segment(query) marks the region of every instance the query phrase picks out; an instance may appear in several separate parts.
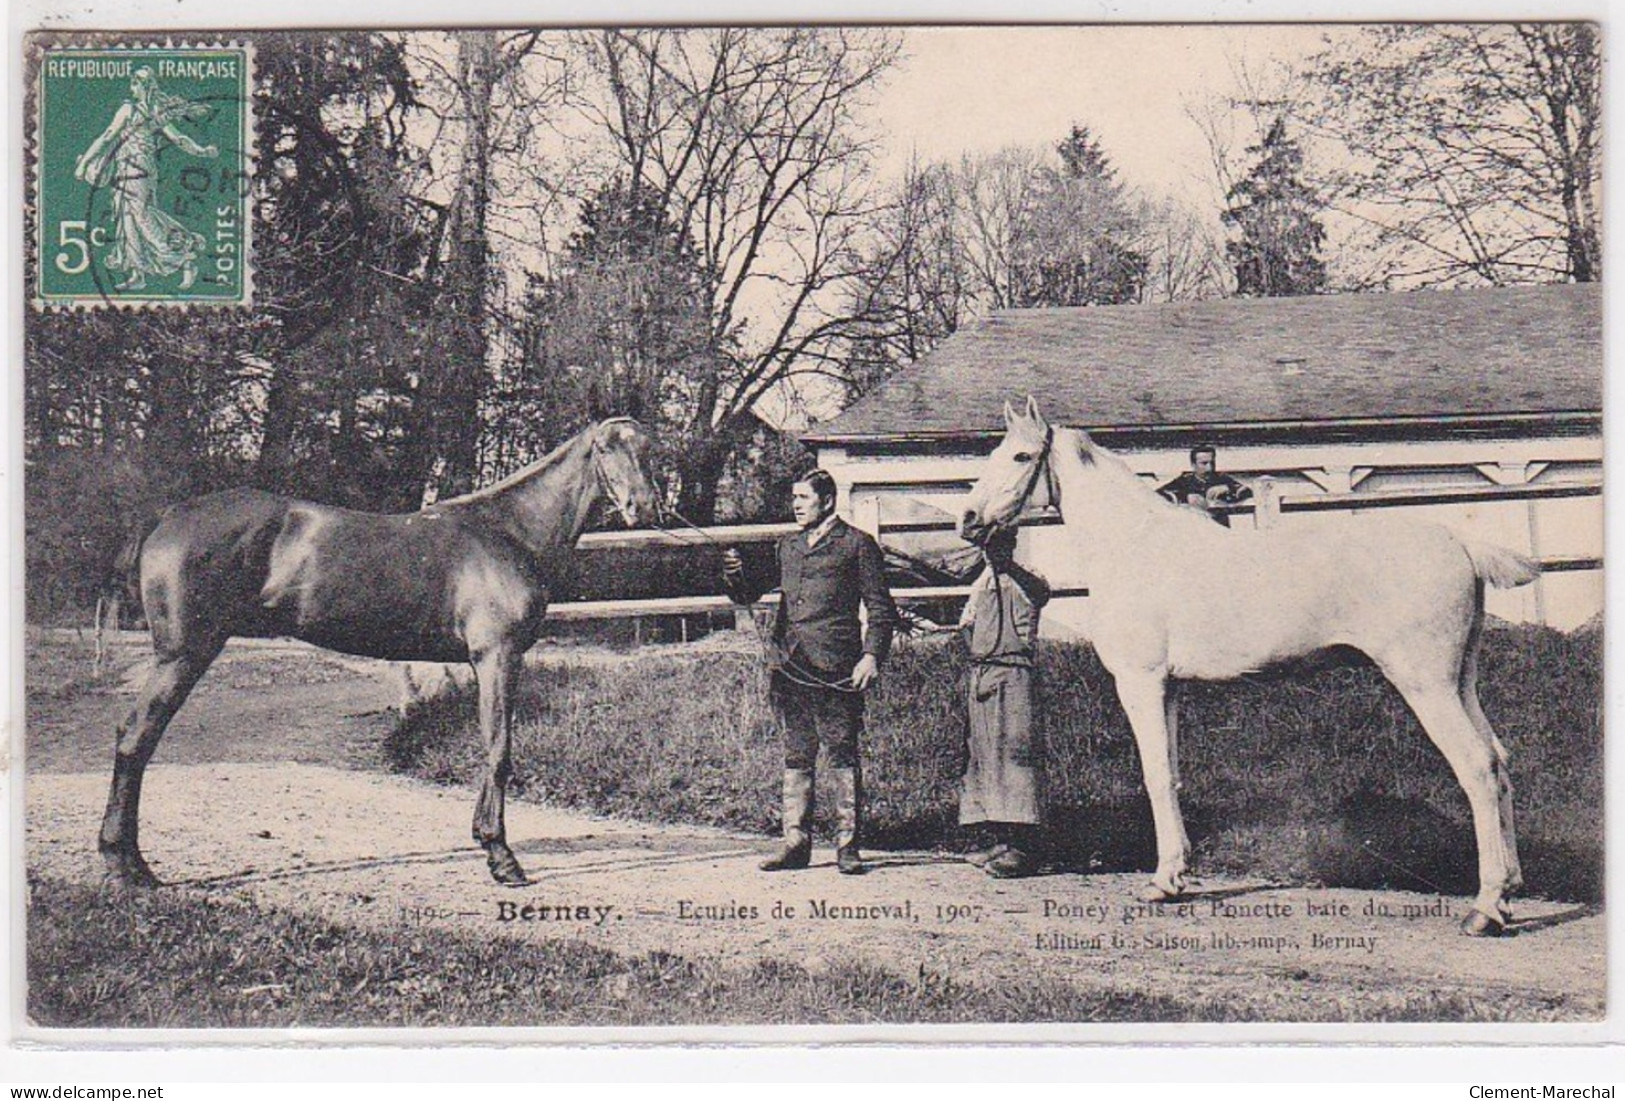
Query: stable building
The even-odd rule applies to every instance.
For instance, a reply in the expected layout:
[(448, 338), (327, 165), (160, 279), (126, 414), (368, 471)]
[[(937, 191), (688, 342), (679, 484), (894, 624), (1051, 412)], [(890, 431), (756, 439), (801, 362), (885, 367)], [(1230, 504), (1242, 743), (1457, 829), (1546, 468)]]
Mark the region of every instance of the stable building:
[[(1292, 524), (1300, 513), (1334, 510), (1355, 518), (1393, 512), (1442, 522), (1464, 536), (1497, 542), (1542, 560), (1548, 571), (1532, 586), (1489, 594), (1489, 611), (1505, 619), (1573, 629), (1602, 612), (1602, 290), (1584, 284), (1001, 311), (958, 333), (835, 418), (802, 434), (840, 486), (844, 515), (892, 543), (908, 539), (926, 516), (954, 515), (983, 458), (1003, 435), (1002, 405), (1035, 396), (1049, 421), (1085, 429), (1156, 485), (1188, 468), (1188, 449), (1199, 442), (1217, 445), (1220, 470), (1265, 491), (1267, 504), (1233, 524)], [(1086, 588), (1054, 527), (1035, 526), (1023, 532), (1023, 553), (1059, 587)], [(1047, 618), (1062, 635), (1079, 626), (1082, 598), (1058, 601)]]

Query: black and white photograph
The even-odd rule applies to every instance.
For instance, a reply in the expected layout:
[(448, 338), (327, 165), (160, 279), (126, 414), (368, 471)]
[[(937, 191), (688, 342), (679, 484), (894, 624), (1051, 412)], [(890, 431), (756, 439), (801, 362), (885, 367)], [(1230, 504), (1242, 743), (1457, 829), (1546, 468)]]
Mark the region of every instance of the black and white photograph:
[(1604, 759), (1602, 24), (1595, 22), (693, 23), (234, 29), (228, 8), (186, 29), (41, 19), (21, 35), (21, 214), (11, 308), (21, 320), (22, 689), (11, 771), (19, 919), (12, 1035), (48, 1044), (312, 1041), (342, 1030), (492, 1042), (774, 1043), (1182, 1040), (1264, 1025), (1275, 1039), (1609, 1040)]

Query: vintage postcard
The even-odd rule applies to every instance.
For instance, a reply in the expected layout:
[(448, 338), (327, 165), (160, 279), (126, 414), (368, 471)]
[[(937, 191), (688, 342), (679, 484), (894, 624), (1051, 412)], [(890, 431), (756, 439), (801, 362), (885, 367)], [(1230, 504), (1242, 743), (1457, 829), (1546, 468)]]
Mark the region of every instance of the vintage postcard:
[(22, 43), (26, 714), (13, 791), (23, 800), (26, 966), (13, 1034), (50, 1044), (230, 1042), (367, 1031), (386, 1042), (1146, 1041), (1253, 1039), (1617, 1040), (1607, 987), (1603, 760), (1602, 30), (1594, 23), (594, 26), (145, 31), (32, 29)]

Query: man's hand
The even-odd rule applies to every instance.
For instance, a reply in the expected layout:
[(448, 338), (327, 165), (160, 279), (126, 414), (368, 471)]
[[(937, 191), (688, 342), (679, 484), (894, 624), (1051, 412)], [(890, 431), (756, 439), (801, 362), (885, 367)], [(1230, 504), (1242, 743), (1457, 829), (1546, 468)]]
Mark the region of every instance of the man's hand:
[(854, 667), (851, 676), (851, 681), (855, 689), (863, 692), (878, 677), (878, 664), (873, 654), (865, 654)]
[(1225, 485), (1217, 485), (1209, 488), (1206, 492), (1206, 505), (1227, 503), (1232, 495), (1229, 487)]
[(743, 572), (743, 560), (737, 548), (728, 546), (722, 553), (722, 561), (725, 574), (730, 575), (737, 575)]
[(1191, 493), (1186, 495), (1186, 504), (1190, 507), (1207, 510), (1208, 506), (1208, 500), (1204, 495), (1196, 493)]
[(904, 608), (898, 608), (899, 630), (906, 634), (927, 634), (950, 633), (958, 630), (957, 625), (947, 625), (939, 623)]

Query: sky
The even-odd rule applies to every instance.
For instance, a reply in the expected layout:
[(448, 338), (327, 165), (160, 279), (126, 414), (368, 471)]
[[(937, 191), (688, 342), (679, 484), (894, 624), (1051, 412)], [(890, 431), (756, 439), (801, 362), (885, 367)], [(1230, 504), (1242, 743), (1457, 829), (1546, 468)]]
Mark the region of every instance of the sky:
[(1261, 73), (1273, 59), (1296, 63), (1320, 47), (1324, 25), (1242, 25), (911, 28), (904, 35), (905, 57), (875, 102), (875, 116), (888, 138), (880, 169), (888, 176), (899, 175), (913, 153), (924, 162), (992, 151), (1008, 145), (1055, 145), (1076, 121), (1090, 127), (1127, 184), (1156, 193), (1203, 199), (1213, 192), (1211, 160), (1206, 142), (1185, 106), (1235, 92), (1237, 66)]

